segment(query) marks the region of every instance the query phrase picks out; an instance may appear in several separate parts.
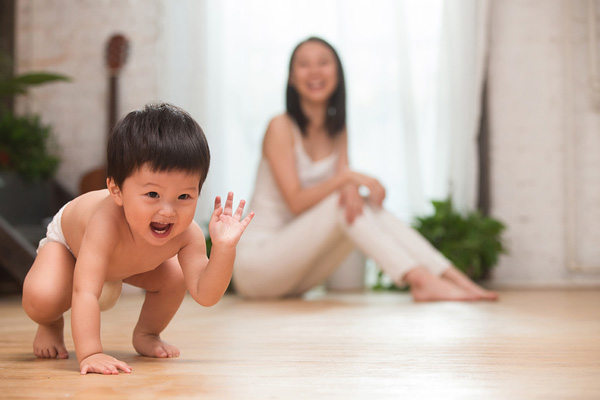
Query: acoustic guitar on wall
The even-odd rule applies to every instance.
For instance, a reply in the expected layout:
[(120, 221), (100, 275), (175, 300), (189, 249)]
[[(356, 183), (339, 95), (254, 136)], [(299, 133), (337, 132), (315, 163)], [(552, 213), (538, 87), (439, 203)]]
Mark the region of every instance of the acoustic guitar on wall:
[[(115, 34), (109, 38), (107, 43), (105, 57), (109, 75), (108, 117), (107, 131), (104, 146), (104, 150), (106, 150), (106, 145), (113, 128), (117, 121), (118, 109), (118, 78), (127, 58), (129, 47), (127, 39), (122, 34)], [(106, 168), (106, 164), (86, 173), (80, 181), (80, 193), (82, 194), (91, 191), (106, 188), (106, 179), (107, 175)]]

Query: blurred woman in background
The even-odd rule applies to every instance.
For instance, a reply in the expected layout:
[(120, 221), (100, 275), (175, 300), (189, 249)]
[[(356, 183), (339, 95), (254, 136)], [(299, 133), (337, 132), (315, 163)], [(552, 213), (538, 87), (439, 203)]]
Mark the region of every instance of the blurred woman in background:
[[(383, 208), (385, 190), (378, 180), (351, 169), (348, 162), (344, 73), (339, 56), (333, 47), (323, 39), (311, 37), (297, 45), (291, 56), (286, 97), (286, 113), (274, 117), (269, 124), (263, 140), (262, 153), (250, 208), (256, 215), (238, 245), (233, 280), (237, 293), (247, 298), (274, 298), (300, 295), (321, 283), (333, 273), (353, 249), (358, 248), (367, 256), (375, 260), (379, 267), (398, 285), (409, 284), (414, 301), (459, 300), (497, 300), (497, 293), (484, 289), (470, 280), (418, 233)], [(361, 196), (360, 187), (366, 188), (369, 195)]]

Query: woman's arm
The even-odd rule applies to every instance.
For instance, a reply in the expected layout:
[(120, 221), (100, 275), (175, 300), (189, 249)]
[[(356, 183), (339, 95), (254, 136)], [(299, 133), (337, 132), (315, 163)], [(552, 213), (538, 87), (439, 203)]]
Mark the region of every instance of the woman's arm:
[[(340, 155), (338, 165), (338, 170), (341, 173), (345, 171), (349, 174), (351, 183), (346, 185), (342, 192), (342, 198), (339, 200), (343, 203), (350, 202), (354, 203), (353, 207), (358, 208), (358, 203), (357, 196), (360, 197), (362, 205), (362, 198), (357, 191), (361, 186), (365, 186), (369, 191), (368, 199), (373, 206), (381, 207), (386, 194), (385, 189), (377, 179), (367, 175), (350, 170), (348, 156), (347, 133), (346, 130), (340, 135), (341, 147)], [(353, 211), (346, 209), (347, 219), (349, 218), (348, 213)], [(348, 220), (349, 224), (353, 221)], [(361, 205), (360, 209), (363, 210)]]
[(296, 157), (294, 151), (294, 137), (288, 116), (283, 115), (273, 119), (267, 129), (263, 144), (263, 154), (269, 163), (277, 183), (290, 210), (295, 214), (299, 214), (317, 204), (332, 193), (338, 190), (351, 181), (350, 171), (340, 171), (333, 177), (309, 188), (302, 188), (300, 182), (296, 165)]
[[(339, 204), (343, 207), (346, 220), (348, 224), (352, 224), (355, 219), (362, 214), (365, 201), (359, 192), (360, 185), (352, 182), (345, 185), (340, 191)], [(350, 170), (349, 165), (347, 137), (347, 133), (345, 129), (339, 137), (340, 145), (340, 152), (338, 161), (337, 170), (340, 173)]]
[(295, 214), (299, 214), (317, 204), (331, 194), (342, 189), (347, 185), (366, 186), (370, 192), (369, 198), (374, 205), (381, 206), (386, 192), (383, 187), (376, 179), (351, 170), (348, 166), (346, 131), (342, 132), (336, 144), (340, 150), (340, 158), (335, 176), (309, 188), (303, 188), (300, 183), (296, 166), (296, 158), (294, 150), (294, 137), (288, 116), (283, 115), (273, 119), (269, 125), (263, 143), (263, 154), (269, 163), (277, 183), (290, 210)]

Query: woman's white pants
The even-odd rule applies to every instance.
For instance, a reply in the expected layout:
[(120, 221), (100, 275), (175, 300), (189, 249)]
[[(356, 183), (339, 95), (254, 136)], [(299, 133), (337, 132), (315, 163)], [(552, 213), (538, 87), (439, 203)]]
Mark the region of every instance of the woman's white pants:
[(238, 244), (233, 279), (236, 292), (242, 296), (252, 298), (271, 298), (300, 295), (326, 280), (355, 247), (374, 260), (383, 271), (396, 283), (401, 283), (405, 273), (418, 266), (427, 268), (433, 273), (439, 275), (451, 266), (450, 262), (416, 231), (385, 210), (365, 206), (363, 213), (351, 225), (346, 222), (343, 209), (339, 204), (339, 194), (333, 194), (312, 208), (306, 211), (277, 231), (267, 232), (252, 229), (251, 222)]

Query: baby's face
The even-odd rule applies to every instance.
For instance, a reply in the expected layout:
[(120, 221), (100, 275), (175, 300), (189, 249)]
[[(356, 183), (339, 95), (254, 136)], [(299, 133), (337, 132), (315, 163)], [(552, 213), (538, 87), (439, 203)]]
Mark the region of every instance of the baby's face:
[(159, 246), (164, 244), (186, 230), (193, 220), (199, 195), (199, 189), (200, 175), (177, 170), (166, 172), (154, 172), (146, 165), (144, 165), (124, 181), (121, 192), (123, 208), (130, 227), (136, 235), (151, 244)]

